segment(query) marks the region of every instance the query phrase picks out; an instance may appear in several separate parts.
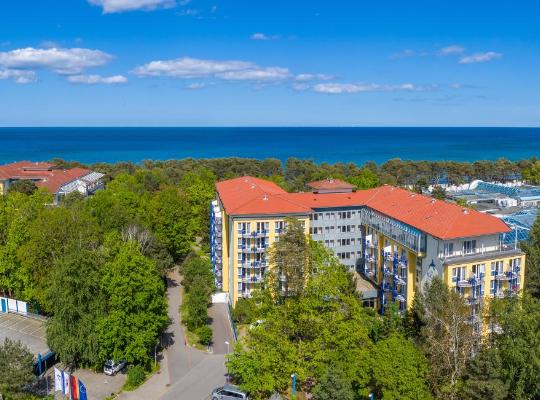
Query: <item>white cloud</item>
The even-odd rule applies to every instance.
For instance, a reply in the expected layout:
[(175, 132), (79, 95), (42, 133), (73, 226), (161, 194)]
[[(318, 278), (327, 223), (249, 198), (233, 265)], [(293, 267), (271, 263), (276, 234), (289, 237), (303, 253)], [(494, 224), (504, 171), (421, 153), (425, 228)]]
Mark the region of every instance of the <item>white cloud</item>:
[(258, 32), (251, 35), (251, 39), (254, 40), (266, 41), (271, 40), (276, 40), (281, 38), (281, 36), (279, 35), (267, 35), (263, 33), (259, 32)]
[(333, 76), (324, 74), (315, 74), (304, 73), (296, 75), (295, 79), (298, 81), (302, 81), (321, 80), (329, 80), (333, 79)]
[(98, 75), (72, 75), (68, 77), (68, 81), (72, 83), (89, 84), (122, 84), (127, 82), (128, 80), (127, 78), (121, 75), (117, 75), (105, 77)]
[(96, 5), (102, 7), (104, 14), (113, 13), (119, 13), (128, 11), (143, 10), (149, 11), (150, 10), (154, 10), (160, 8), (171, 8), (176, 6), (176, 0), (88, 0), (90, 4)]
[(153, 61), (138, 67), (133, 70), (134, 74), (144, 77), (153, 76), (168, 76), (182, 79), (205, 78), (215, 78), (230, 81), (277, 81), (287, 79), (291, 77), (291, 73), (287, 68), (275, 67), (261, 67), (251, 62), (235, 60), (228, 60), (222, 61), (198, 59), (186, 57), (170, 60), (163, 60)]
[(492, 60), (499, 59), (503, 56), (501, 55), (503, 54), (491, 51), (490, 52), (478, 53), (469, 56), (465, 56), (460, 59), (459, 62), (461, 64), (469, 64), (487, 62)]
[(452, 46), (447, 46), (442, 48), (439, 50), (439, 54), (444, 55), (449, 55), (462, 54), (465, 50), (465, 48), (459, 45), (450, 45)]
[(216, 77), (221, 79), (233, 81), (243, 81), (247, 80), (258, 81), (274, 81), (283, 80), (289, 78), (291, 75), (287, 68), (275, 67), (268, 67), (266, 68), (257, 68), (241, 70), (232, 71), (216, 74)]
[(199, 82), (194, 82), (187, 85), (186, 86), (187, 89), (194, 90), (202, 89), (213, 85), (213, 83)]
[(56, 72), (60, 74), (77, 74), (88, 68), (104, 65), (112, 59), (112, 56), (99, 50), (95, 50), (80, 48), (69, 48), (71, 49), (58, 48), (38, 49), (29, 47), (5, 52), (0, 52), (0, 65), (10, 69), (48, 69)]
[(37, 75), (32, 71), (24, 70), (20, 70), (0, 69), (0, 80), (12, 79), (15, 83), (23, 84), (32, 83), (37, 81)]
[(257, 67), (253, 63), (242, 61), (221, 61), (197, 59), (188, 57), (184, 57), (172, 60), (163, 60), (153, 61), (136, 68), (133, 73), (139, 76), (167, 76), (186, 79), (214, 76), (215, 74), (250, 69)]
[(367, 92), (386, 92), (409, 91), (422, 91), (433, 90), (434, 86), (419, 86), (409, 83), (398, 85), (384, 85), (372, 83), (321, 83), (313, 86), (313, 90), (318, 93), (337, 94), (347, 94)]

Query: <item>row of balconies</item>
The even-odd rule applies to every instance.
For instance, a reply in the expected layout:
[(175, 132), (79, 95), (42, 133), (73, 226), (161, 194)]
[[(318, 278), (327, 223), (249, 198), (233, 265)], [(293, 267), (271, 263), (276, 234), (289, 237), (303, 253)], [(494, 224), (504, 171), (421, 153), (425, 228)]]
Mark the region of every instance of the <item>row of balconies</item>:
[(266, 251), (268, 247), (269, 246), (254, 246), (246, 245), (242, 245), (240, 246), (239, 247), (239, 251), (240, 249), (242, 253), (262, 253)]
[(242, 230), (238, 232), (238, 236), (244, 238), (250, 238), (267, 237), (269, 234), (269, 230), (260, 230), (249, 232), (251, 231)]
[(266, 268), (268, 265), (267, 261), (241, 261), (240, 264), (243, 268)]
[(243, 275), (238, 275), (238, 280), (244, 283), (256, 283), (261, 282), (264, 278), (264, 274), (248, 275), (241, 274)]

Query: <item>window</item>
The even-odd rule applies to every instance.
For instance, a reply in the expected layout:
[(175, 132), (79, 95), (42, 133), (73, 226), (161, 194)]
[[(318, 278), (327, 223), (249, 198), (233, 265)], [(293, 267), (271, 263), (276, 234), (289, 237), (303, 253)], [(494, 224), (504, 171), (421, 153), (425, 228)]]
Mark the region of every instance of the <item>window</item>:
[(472, 266), (472, 271), (474, 275), (478, 278), (483, 277), (485, 274), (485, 264), (476, 264)]
[(519, 268), (521, 263), (521, 259), (519, 258), (513, 258), (515, 259), (510, 259), (510, 266), (511, 270), (517, 269)]
[(269, 228), (269, 222), (257, 222), (257, 232), (264, 233), (268, 232)]
[(242, 222), (238, 223), (238, 233), (240, 234), (245, 233), (249, 233), (251, 232), (250, 227), (250, 223), (248, 222)]
[(496, 262), (491, 262), (491, 276), (496, 276), (503, 273), (503, 261), (494, 261)]
[(284, 229), (284, 221), (276, 221), (275, 224), (275, 233), (282, 233)]
[(464, 267), (454, 267), (452, 270), (453, 281), (457, 282), (461, 280), (465, 280), (465, 276), (466, 268)]
[(331, 217), (331, 215), (328, 211), (325, 215), (325, 216), (328, 221)]
[(453, 243), (444, 243), (444, 255), (445, 257), (450, 256), (452, 256), (454, 251), (453, 248)]
[(313, 220), (318, 220), (318, 213), (314, 213), (313, 216)]
[(464, 241), (463, 244), (463, 253), (466, 254), (471, 254), (476, 252), (476, 240), (470, 240), (468, 241)]

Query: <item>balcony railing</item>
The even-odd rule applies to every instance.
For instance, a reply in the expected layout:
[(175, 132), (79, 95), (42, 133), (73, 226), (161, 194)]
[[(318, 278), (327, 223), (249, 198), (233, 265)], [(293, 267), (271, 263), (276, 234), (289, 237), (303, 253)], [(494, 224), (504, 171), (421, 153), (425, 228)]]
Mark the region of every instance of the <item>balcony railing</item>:
[(522, 251), (518, 248), (509, 248), (505, 246), (497, 246), (497, 248), (493, 250), (488, 251), (484, 249), (477, 249), (473, 252), (465, 254), (462, 252), (455, 252), (451, 254), (440, 254), (438, 257), (446, 263), (451, 264), (449, 263), (463, 262), (486, 259), (487, 258), (505, 257), (509, 257), (515, 255), (517, 256), (522, 254)]

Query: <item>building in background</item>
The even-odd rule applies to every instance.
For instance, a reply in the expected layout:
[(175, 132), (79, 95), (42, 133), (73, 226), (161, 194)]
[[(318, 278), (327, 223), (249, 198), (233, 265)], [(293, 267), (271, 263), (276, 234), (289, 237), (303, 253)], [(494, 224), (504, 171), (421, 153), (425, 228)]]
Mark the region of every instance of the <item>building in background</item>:
[(525, 257), (515, 242), (509, 244), (505, 237), (513, 232), (504, 221), (493, 216), (390, 186), (358, 191), (339, 186), (336, 192), (319, 182), (311, 185), (316, 191), (309, 193), (288, 193), (274, 183), (251, 177), (241, 177), (216, 184), (217, 199), (212, 202), (212, 252), (217, 286), (228, 293), (233, 304), (241, 297), (249, 297), (271, 267), (266, 257), (267, 250), (283, 231), (286, 217), (294, 217), (302, 221), (308, 234), (335, 252), (342, 263), (359, 273), (376, 287), (376, 298), (371, 301), (382, 313), (392, 301), (403, 311), (411, 306), (415, 291), (421, 289), (428, 280), (437, 275), (469, 302), (475, 316), (485, 298), (518, 292), (523, 286)]
[(43, 187), (54, 196), (54, 203), (57, 204), (63, 196), (74, 192), (78, 192), (86, 196), (92, 194), (97, 190), (103, 188), (103, 174), (82, 168), (60, 169), (53, 164), (45, 162), (38, 162), (22, 161), (0, 166), (0, 194), (4, 194), (8, 192), (10, 187), (14, 182), (22, 180), (28, 180), (34, 182), (37, 187)]

